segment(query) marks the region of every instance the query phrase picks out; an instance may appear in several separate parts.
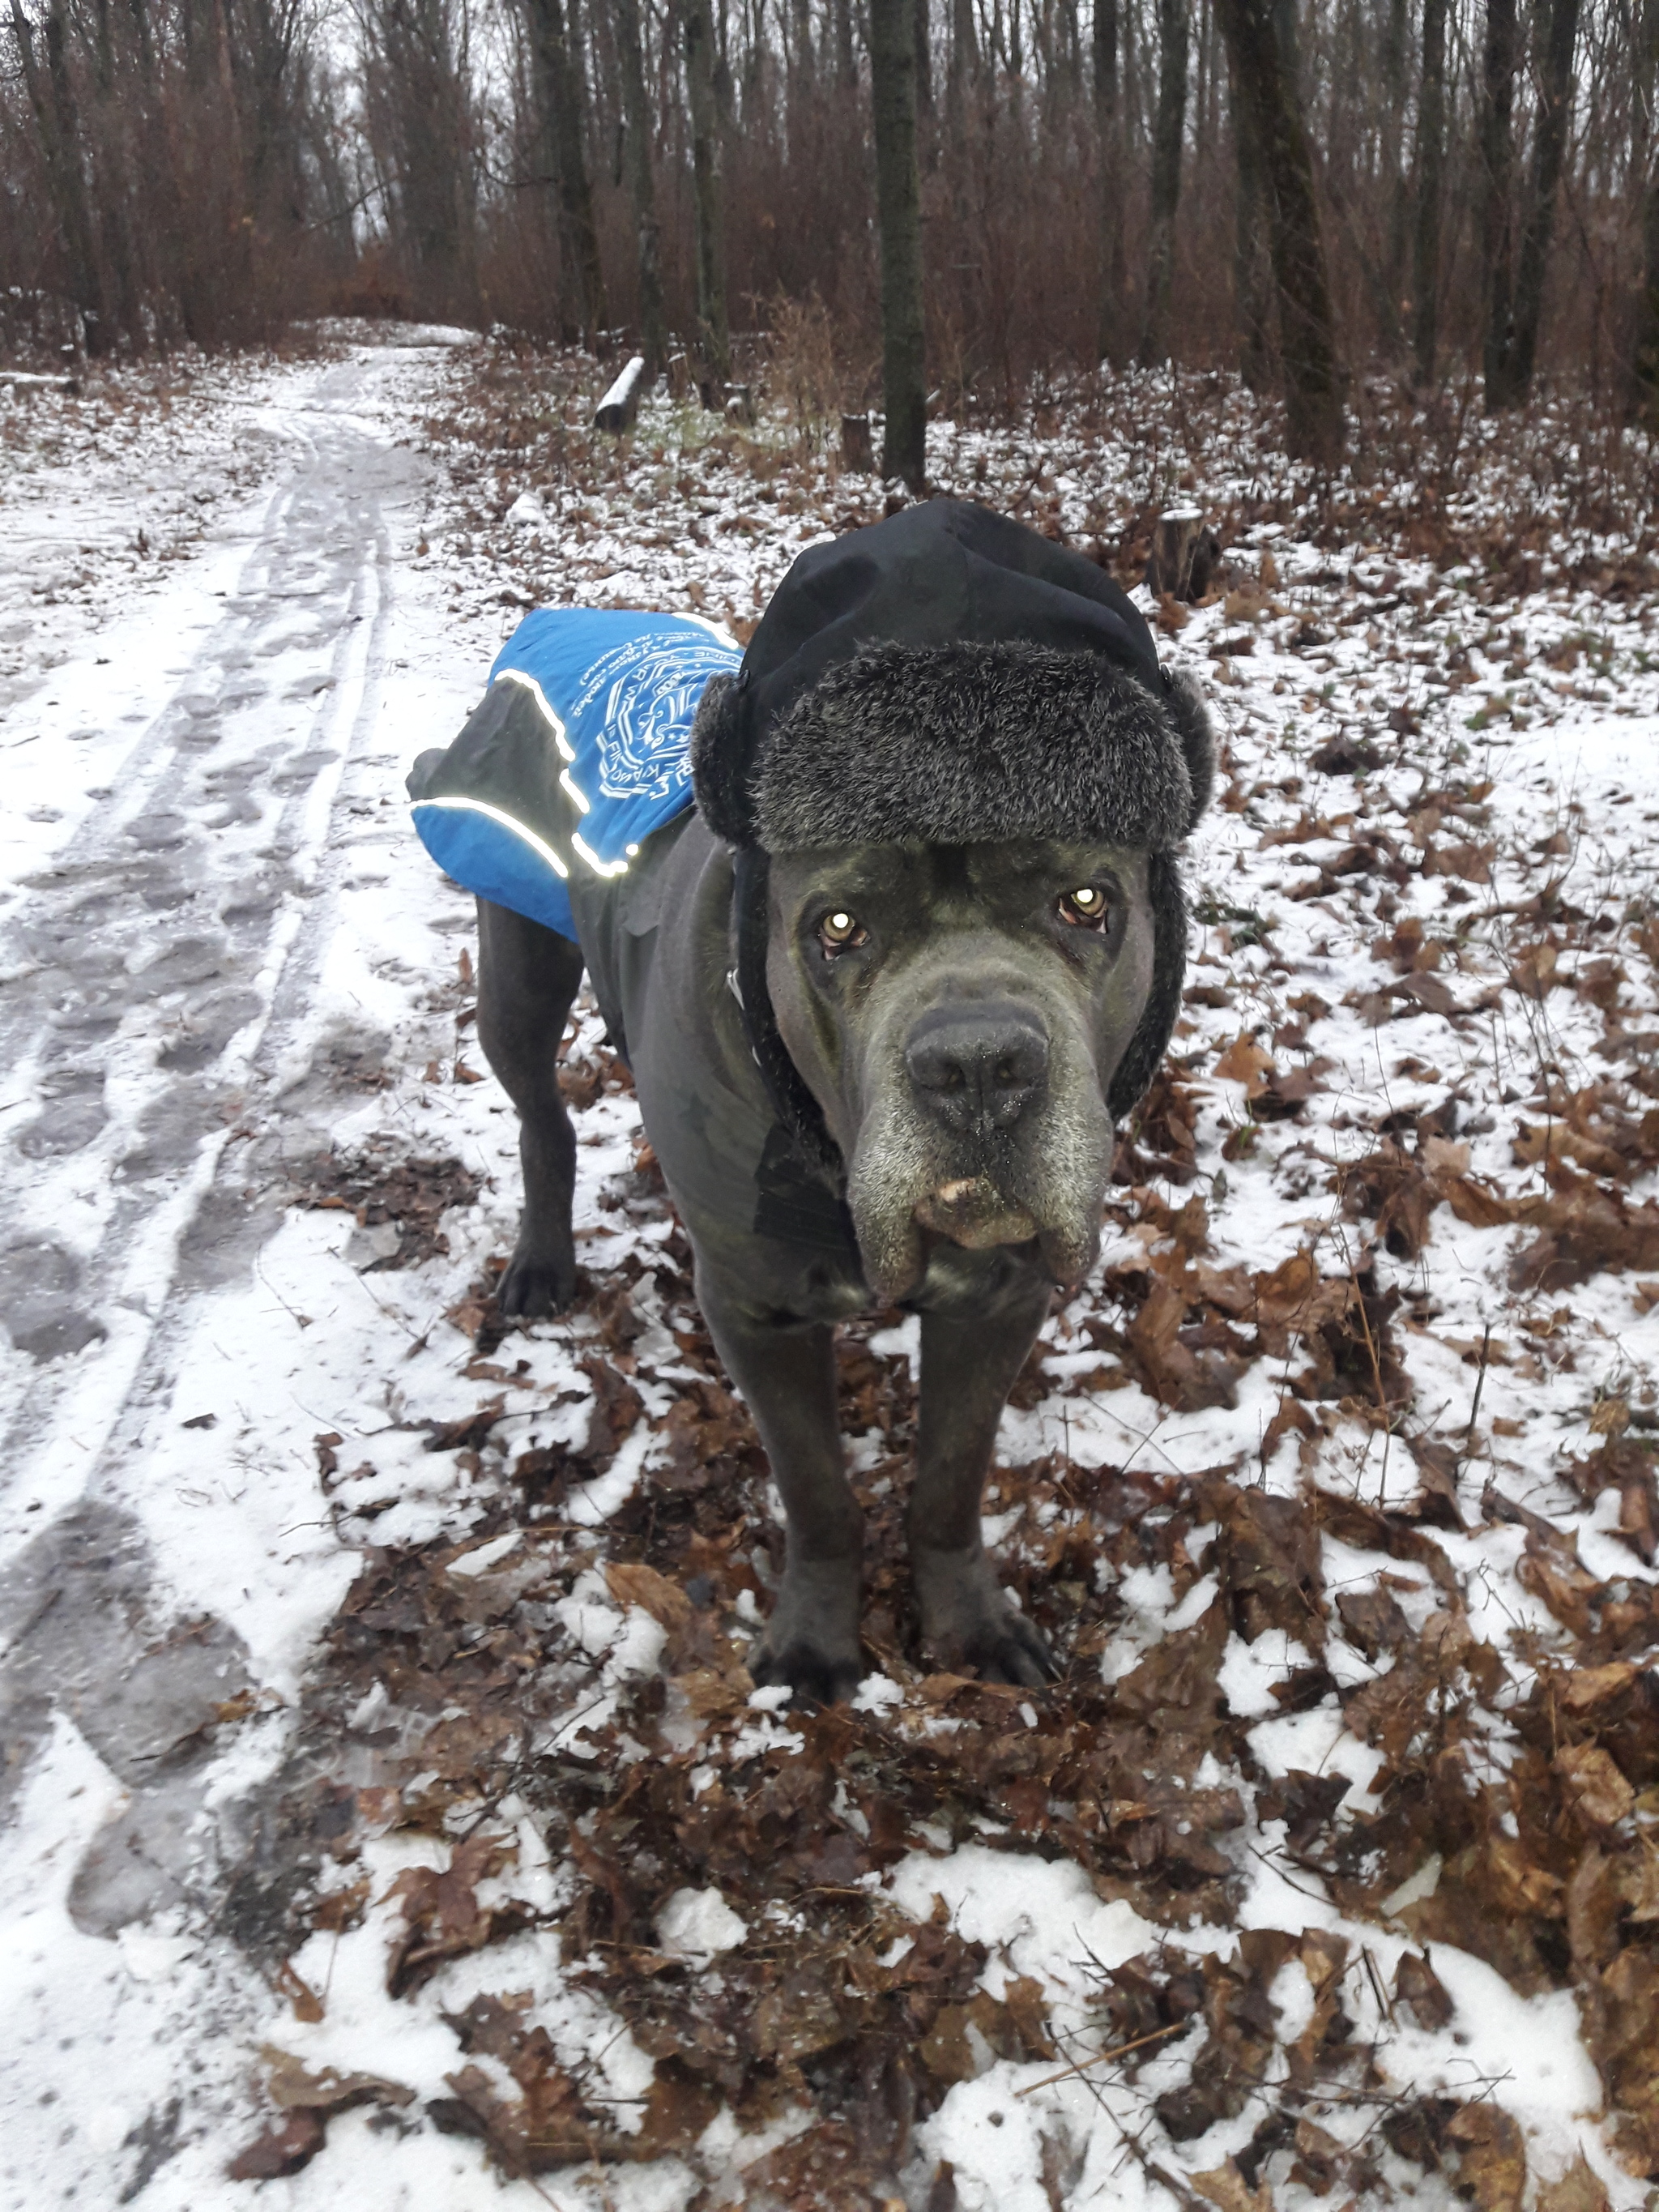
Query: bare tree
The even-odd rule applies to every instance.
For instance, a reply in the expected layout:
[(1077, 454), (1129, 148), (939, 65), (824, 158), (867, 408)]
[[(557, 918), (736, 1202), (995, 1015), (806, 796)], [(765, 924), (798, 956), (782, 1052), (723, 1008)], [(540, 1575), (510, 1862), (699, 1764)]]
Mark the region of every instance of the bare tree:
[(1271, 380), (1271, 226), (1258, 133), (1243, 103), (1229, 50), (1230, 99), (1237, 166), (1234, 269), (1236, 305), (1240, 336), (1240, 374), (1244, 385), (1254, 392), (1266, 391)]
[(652, 161), (652, 118), (645, 82), (638, 0), (614, 0), (614, 15), (625, 132), (626, 164), (638, 246), (641, 335), (647, 381), (655, 378), (663, 366), (666, 353), (659, 225)]
[(1215, 0), (1237, 93), (1240, 125), (1253, 134), (1271, 210), (1272, 254), (1286, 401), (1286, 441), (1293, 456), (1330, 467), (1344, 447), (1342, 380), (1308, 135), (1291, 57), (1286, 54), (1272, 0)]
[(1659, 416), (1659, 0), (1642, 0), (1637, 27), (1632, 178), (1641, 216), (1642, 256), (1631, 358), (1632, 385), (1636, 402), (1650, 420)]
[(1119, 0), (1093, 0), (1093, 89), (1099, 166), (1101, 234), (1100, 322), (1097, 350), (1102, 357), (1120, 361), (1123, 352), (1124, 250), (1125, 231), (1123, 156), (1119, 55)]
[(1154, 365), (1168, 357), (1170, 309), (1174, 266), (1175, 223), (1179, 204), (1188, 70), (1189, 0), (1157, 0), (1160, 43), (1158, 105), (1152, 149), (1151, 234), (1146, 311), (1139, 356), (1142, 367)]
[(86, 196), (79, 126), (69, 64), (64, 0), (49, 0), (40, 27), (40, 52), (35, 46), (35, 28), (18, 0), (11, 0), (11, 19), (29, 103), (34, 117), (49, 186), (61, 233), (71, 290), (88, 353), (101, 351), (106, 340), (101, 289)]
[(715, 45), (709, 0), (684, 0), (684, 15), (686, 70), (691, 122), (696, 242), (696, 253), (698, 343), (706, 386), (722, 386), (731, 373), (725, 274), (720, 122), (715, 90)]
[(560, 234), (565, 266), (573, 283), (575, 325), (591, 340), (608, 322), (608, 309), (584, 142), (585, 109), (576, 46), (571, 38), (564, 0), (524, 0), (538, 70), (550, 166), (558, 199)]
[(1422, 68), (1417, 136), (1417, 200), (1413, 268), (1413, 344), (1417, 376), (1425, 385), (1434, 380), (1438, 342), (1441, 230), (1444, 140), (1445, 44), (1447, 0), (1423, 0)]
[(1493, 394), (1503, 388), (1506, 362), (1512, 348), (1513, 286), (1511, 204), (1513, 173), (1513, 97), (1519, 50), (1516, 0), (1486, 0), (1480, 134), (1483, 179), (1482, 274), (1485, 304), (1484, 374), (1488, 407), (1496, 404)]
[(870, 0), (871, 70), (880, 242), (884, 414), (883, 475), (902, 477), (915, 492), (924, 488), (926, 402), (923, 275), (916, 128), (915, 0)]
[(1549, 0), (1543, 15), (1545, 34), (1531, 176), (1516, 277), (1513, 313), (1487, 373), (1486, 395), (1489, 410), (1518, 405), (1529, 393), (1534, 369), (1548, 258), (1565, 147), (1573, 86), (1572, 66), (1582, 0)]

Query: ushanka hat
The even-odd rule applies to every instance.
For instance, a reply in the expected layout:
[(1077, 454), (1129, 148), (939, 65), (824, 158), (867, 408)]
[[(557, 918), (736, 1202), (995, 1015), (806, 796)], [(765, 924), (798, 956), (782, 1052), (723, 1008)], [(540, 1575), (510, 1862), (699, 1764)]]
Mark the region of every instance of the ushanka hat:
[(696, 801), (704, 820), (733, 847), (772, 851), (866, 843), (957, 843), (1015, 837), (1084, 837), (1166, 853), (1182, 842), (1207, 801), (1213, 776), (1213, 738), (1194, 678), (1161, 669), (1147, 622), (1096, 563), (1020, 525), (969, 503), (934, 500), (804, 553), (767, 605), (735, 678), (715, 677), (703, 695), (690, 740)]
[(696, 803), (709, 827), (735, 849), (735, 981), (750, 1044), (781, 1120), (808, 1158), (830, 1169), (840, 1164), (819, 1112), (780, 1040), (766, 983), (767, 856), (800, 848), (911, 842), (955, 844), (1026, 837), (1096, 840), (1146, 850), (1154, 927), (1154, 974), (1147, 1007), (1107, 1091), (1108, 1110), (1121, 1117), (1144, 1092), (1167, 1045), (1180, 1005), (1187, 919), (1175, 853), (1206, 806), (1214, 777), (1214, 738), (1201, 695), (1190, 674), (1161, 668), (1149, 625), (1121, 588), (1089, 559), (984, 507), (943, 500), (922, 503), (799, 556), (767, 606), (735, 678), (714, 676), (702, 695), (690, 738)]

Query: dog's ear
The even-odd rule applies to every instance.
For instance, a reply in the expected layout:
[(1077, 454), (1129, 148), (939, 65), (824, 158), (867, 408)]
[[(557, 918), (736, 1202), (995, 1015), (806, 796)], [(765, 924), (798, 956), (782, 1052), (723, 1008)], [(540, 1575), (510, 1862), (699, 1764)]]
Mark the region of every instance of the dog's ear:
[(689, 741), (693, 786), (697, 810), (715, 835), (731, 846), (745, 846), (753, 842), (752, 802), (747, 782), (745, 750), (743, 742), (743, 696), (734, 678), (718, 674), (709, 679), (699, 702)]
[(1180, 738), (1188, 768), (1192, 793), (1192, 811), (1187, 826), (1189, 832), (1201, 817), (1212, 799), (1217, 768), (1217, 744), (1213, 724), (1198, 679), (1191, 669), (1167, 665), (1164, 672), (1168, 706)]

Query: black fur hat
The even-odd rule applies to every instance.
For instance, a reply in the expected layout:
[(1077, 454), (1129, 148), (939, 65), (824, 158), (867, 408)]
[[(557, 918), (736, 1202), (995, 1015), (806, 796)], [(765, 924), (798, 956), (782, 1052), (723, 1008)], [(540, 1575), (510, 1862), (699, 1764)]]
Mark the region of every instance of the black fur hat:
[(1213, 780), (1215, 746), (1196, 680), (1160, 669), (1149, 627), (1127, 598), (1091, 561), (973, 504), (934, 500), (809, 551), (798, 558), (767, 607), (736, 679), (714, 678), (703, 696), (690, 742), (697, 803), (706, 822), (732, 846), (771, 851), (912, 839), (952, 843), (1012, 836), (1098, 837), (1161, 853), (1179, 846), (1205, 807)]

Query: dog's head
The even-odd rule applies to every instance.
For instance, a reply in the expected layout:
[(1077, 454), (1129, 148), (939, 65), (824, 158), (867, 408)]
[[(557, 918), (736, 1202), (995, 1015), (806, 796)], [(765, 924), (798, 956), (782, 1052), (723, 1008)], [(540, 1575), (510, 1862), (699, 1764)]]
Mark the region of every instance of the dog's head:
[(842, 1154), (865, 1273), (878, 1294), (894, 1298), (918, 1286), (935, 1238), (968, 1248), (1033, 1244), (1055, 1282), (1075, 1283), (1094, 1258), (1113, 1152), (1113, 1122), (1141, 1093), (1163, 1054), (1179, 1005), (1186, 923), (1175, 853), (1206, 801), (1214, 766), (1210, 727), (1195, 686), (1141, 665), (1084, 646), (1005, 637), (909, 641), (875, 634), (797, 681), (756, 731), (745, 685), (709, 687), (693, 741), (700, 806), (718, 831), (766, 858), (765, 992), (778, 1036)]

